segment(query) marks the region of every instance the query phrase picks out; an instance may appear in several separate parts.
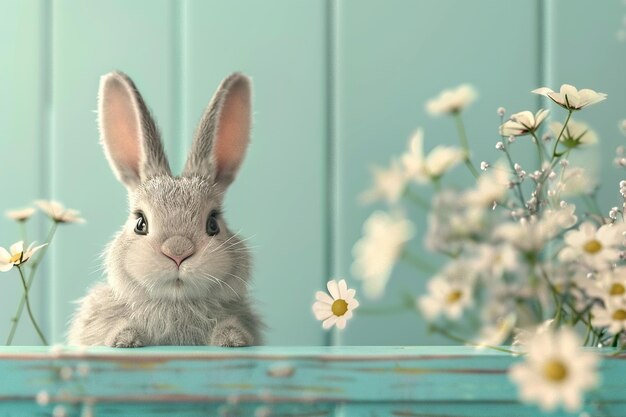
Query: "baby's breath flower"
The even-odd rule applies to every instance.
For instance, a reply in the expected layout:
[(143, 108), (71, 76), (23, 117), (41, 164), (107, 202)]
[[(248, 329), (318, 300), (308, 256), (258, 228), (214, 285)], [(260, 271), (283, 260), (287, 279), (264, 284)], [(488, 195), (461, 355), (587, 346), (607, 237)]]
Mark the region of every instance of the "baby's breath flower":
[(480, 168), (482, 171), (486, 171), (490, 166), (489, 162), (483, 161), (480, 164)]
[(353, 311), (360, 305), (355, 298), (356, 290), (348, 288), (345, 280), (338, 281), (332, 280), (327, 283), (328, 293), (321, 291), (316, 292), (316, 301), (313, 305), (313, 311), (317, 320), (323, 321), (322, 325), (324, 329), (328, 329), (334, 325), (339, 329), (344, 329), (347, 321), (352, 317)]
[(31, 258), (33, 254), (46, 245), (46, 244), (34, 247), (35, 242), (31, 243), (28, 248), (24, 250), (24, 241), (19, 241), (19, 242), (12, 244), (8, 252), (4, 247), (0, 247), (0, 272), (6, 272), (10, 270), (15, 266), (19, 266), (26, 262)]
[(509, 372), (509, 377), (518, 385), (520, 400), (530, 403), (538, 403), (543, 411), (552, 411), (561, 403), (570, 412), (580, 410), (584, 392), (597, 384), (598, 380), (597, 369), (598, 359), (595, 354), (582, 350), (580, 346), (582, 342), (573, 330), (564, 327), (556, 331), (547, 331), (533, 335), (523, 347), (528, 350), (524, 362), (513, 365)]
[(80, 217), (80, 214), (77, 210), (65, 208), (61, 203), (54, 201), (37, 200), (35, 203), (42, 211), (56, 223), (83, 223), (86, 221)]
[(497, 114), (500, 116), (504, 116), (506, 112), (506, 109), (503, 107), (499, 107), (497, 110)]
[(426, 104), (426, 110), (431, 115), (437, 115), (453, 113), (461, 111), (475, 100), (477, 96), (475, 89), (470, 84), (464, 84), (454, 89), (448, 89), (443, 91), (436, 97), (430, 100)]
[(20, 222), (25, 222), (30, 219), (30, 217), (34, 214), (36, 210), (30, 206), (26, 208), (6, 211), (6, 216), (11, 219)]
[(533, 90), (532, 92), (547, 97), (560, 106), (568, 110), (579, 110), (587, 106), (597, 103), (606, 99), (607, 94), (603, 93), (599, 93), (590, 89), (583, 89), (579, 90), (575, 87), (567, 84), (563, 84), (560, 89), (560, 92), (555, 92), (548, 88), (544, 87)]
[(501, 151), (505, 149), (505, 148), (504, 144), (500, 141), (498, 141), (495, 146), (495, 147), (497, 150), (501, 150)]

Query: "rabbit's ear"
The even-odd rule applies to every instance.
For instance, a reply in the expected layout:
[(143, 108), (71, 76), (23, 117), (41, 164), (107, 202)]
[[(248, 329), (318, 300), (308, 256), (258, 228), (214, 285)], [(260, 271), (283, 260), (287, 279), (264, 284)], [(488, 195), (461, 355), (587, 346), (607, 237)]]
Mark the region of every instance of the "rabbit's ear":
[(251, 88), (249, 78), (239, 73), (235, 73), (223, 80), (204, 113), (196, 131), (192, 147), (183, 171), (182, 176), (201, 176), (209, 178), (216, 182), (226, 186), (233, 181), (244, 158), (249, 141), (251, 118)]
[(151, 177), (162, 175), (172, 175), (163, 148), (158, 129), (147, 108), (141, 96), (131, 79), (121, 72), (113, 72), (102, 76), (100, 81), (99, 100), (98, 106), (100, 135), (106, 156), (117, 178), (129, 188), (134, 188), (142, 182)]

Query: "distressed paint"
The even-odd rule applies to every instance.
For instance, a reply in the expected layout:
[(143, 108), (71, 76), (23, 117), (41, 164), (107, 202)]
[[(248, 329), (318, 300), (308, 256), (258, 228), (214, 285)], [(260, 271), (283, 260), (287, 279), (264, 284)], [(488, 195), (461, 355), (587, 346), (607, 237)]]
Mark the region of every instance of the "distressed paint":
[[(375, 410), (380, 416), (496, 416), (498, 411), (517, 416), (538, 415), (538, 409), (518, 403), (516, 388), (508, 381), (507, 368), (520, 359), (507, 354), (489, 351), (476, 351), (468, 347), (413, 347), (311, 348), (267, 347), (234, 349), (182, 347), (156, 347), (132, 350), (97, 348), (87, 350), (32, 348), (0, 348), (0, 369), (7, 377), (0, 379), (0, 410), (7, 415), (19, 415), (16, 410), (35, 410), (34, 397), (44, 389), (49, 395), (51, 404), (38, 410), (49, 412), (54, 405), (64, 404), (73, 417), (87, 404), (101, 410), (103, 415), (128, 415), (129, 410), (142, 410), (138, 415), (158, 416), (180, 411), (180, 416), (220, 409), (228, 415), (254, 415), (258, 407), (269, 407), (268, 415), (364, 415), (358, 413)], [(602, 363), (603, 390), (590, 394), (585, 407), (595, 417), (620, 415), (613, 413), (626, 405), (626, 382), (621, 376), (626, 370), (626, 355), (610, 356), (608, 351)], [(490, 410), (479, 414), (479, 410)]]

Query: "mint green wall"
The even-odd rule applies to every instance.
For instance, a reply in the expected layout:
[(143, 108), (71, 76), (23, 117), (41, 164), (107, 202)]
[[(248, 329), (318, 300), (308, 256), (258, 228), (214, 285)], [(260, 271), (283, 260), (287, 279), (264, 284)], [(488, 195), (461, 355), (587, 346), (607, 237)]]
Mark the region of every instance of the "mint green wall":
[[(423, 103), (442, 89), (470, 81), (479, 90), (480, 100), (467, 111), (466, 120), (477, 160), (496, 160), (497, 106), (503, 106), (512, 112), (536, 107), (541, 102), (528, 91), (543, 84), (556, 89), (563, 81), (609, 93), (609, 100), (585, 113), (604, 143), (588, 160), (597, 164), (605, 184), (615, 187), (621, 178), (614, 168), (597, 162), (610, 160), (621, 137), (616, 122), (626, 116), (626, 43), (616, 40), (626, 8), (621, 0), (531, 0), (524, 2), (497, 0), (267, 0), (263, 2), (248, 0), (138, 0), (132, 1), (0, 0), (0, 180), (5, 191), (0, 196), (0, 211), (24, 205), (36, 198), (52, 197), (83, 211), (87, 225), (62, 227), (32, 294), (47, 333), (60, 343), (75, 301), (101, 276), (98, 255), (126, 216), (125, 192), (112, 175), (100, 149), (94, 114), (99, 75), (117, 68), (131, 74), (157, 118), (174, 171), (182, 167), (195, 125), (221, 78), (237, 69), (249, 74), (254, 80), (254, 125), (252, 143), (243, 171), (226, 199), (229, 224), (250, 239), (255, 255), (255, 294), (269, 326), (268, 341), (272, 344), (398, 344), (443, 343), (429, 336), (415, 314), (388, 316), (357, 315), (344, 334), (328, 337), (309, 312), (314, 293), (331, 276), (350, 277), (351, 247), (360, 235), (362, 222), (375, 207), (360, 207), (355, 197), (369, 185), (369, 165), (386, 164), (391, 156), (404, 150), (408, 136), (418, 125), (425, 128), (427, 147), (457, 140), (451, 120), (427, 118)], [(6, 334), (19, 289), (16, 275), (0, 275), (0, 343)], [(404, 290), (419, 292), (428, 276), (415, 275), (401, 265), (394, 273), (384, 305), (393, 304)], [(0, 246), (7, 246), (18, 238), (16, 227), (3, 217), (0, 221)], [(17, 344), (36, 343), (25, 321), (18, 334)], [(616, 204), (617, 190), (608, 188), (601, 195), (604, 209)], [(38, 217), (28, 234), (43, 238), (47, 223)], [(418, 231), (425, 231), (424, 219), (417, 222)]]

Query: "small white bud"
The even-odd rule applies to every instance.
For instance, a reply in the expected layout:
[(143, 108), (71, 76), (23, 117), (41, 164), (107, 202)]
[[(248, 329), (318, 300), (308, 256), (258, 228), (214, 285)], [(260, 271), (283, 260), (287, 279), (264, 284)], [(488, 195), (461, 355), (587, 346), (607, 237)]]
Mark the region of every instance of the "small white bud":
[(588, 272), (590, 273), (587, 273), (586, 278), (589, 279), (593, 279), (595, 276), (596, 275), (592, 272)]
[(568, 206), (568, 205), (567, 201), (563, 200), (559, 202), (559, 204), (561, 208), (564, 208)]
[(516, 141), (516, 137), (514, 136), (509, 136), (508, 141), (509, 144), (511, 144), (515, 142)]
[(40, 406), (45, 406), (49, 404), (50, 400), (50, 396), (48, 392), (44, 390), (37, 392), (36, 399), (36, 403)]
[(556, 178), (557, 174), (553, 171), (548, 175), (548, 177), (550, 180), (554, 180)]
[(515, 171), (517, 172), (521, 171), (522, 168), (520, 164), (519, 163), (515, 163), (514, 166)]
[(569, 161), (566, 159), (564, 159), (560, 161), (560, 163), (562, 167), (566, 167), (569, 166)]
[(622, 188), (626, 187), (626, 180), (621, 180), (619, 184), (620, 188)]
[(500, 116), (504, 116), (505, 112), (506, 114), (506, 109), (503, 107), (499, 107), (497, 110), (497, 114)]
[(554, 190), (548, 190), (547, 192), (547, 196), (550, 197), (554, 197), (556, 195), (556, 191)]
[(65, 407), (62, 405), (58, 405), (54, 407), (52, 415), (54, 416), (52, 417), (65, 417), (67, 416), (67, 412)]
[(490, 166), (489, 162), (483, 161), (480, 164), (480, 168), (482, 171), (486, 171)]
[(500, 141), (498, 142), (497, 142), (495, 146), (497, 150), (501, 150), (501, 151), (505, 149), (505, 148), (504, 144)]
[(59, 372), (59, 377), (60, 375), (61, 379), (66, 381), (71, 379), (72, 377), (73, 372), (72, 368), (68, 366), (65, 366), (61, 368)]

